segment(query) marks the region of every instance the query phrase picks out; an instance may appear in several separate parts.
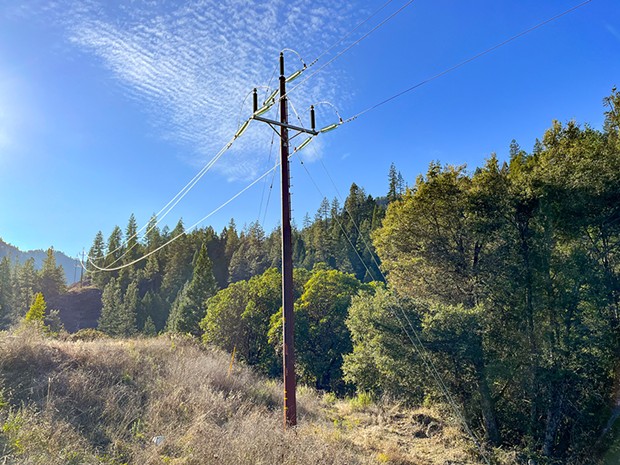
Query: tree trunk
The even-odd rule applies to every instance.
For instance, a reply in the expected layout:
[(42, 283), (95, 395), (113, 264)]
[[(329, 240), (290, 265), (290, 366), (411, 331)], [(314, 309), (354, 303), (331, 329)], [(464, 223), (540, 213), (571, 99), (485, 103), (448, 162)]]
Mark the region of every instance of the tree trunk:
[(599, 441), (601, 440), (610, 432), (618, 418), (620, 417), (620, 361), (616, 367), (614, 378), (614, 390), (612, 410), (610, 416), (604, 429), (599, 437)]
[(562, 389), (560, 385), (553, 393), (550, 405), (548, 411), (542, 453), (545, 456), (550, 457), (553, 455), (556, 438), (562, 416)]
[(473, 361), (476, 375), (478, 390), (480, 397), (482, 414), (487, 440), (495, 446), (500, 445), (501, 439), (496, 419), (494, 403), (490, 391), (486, 377), (484, 363), (481, 357)]

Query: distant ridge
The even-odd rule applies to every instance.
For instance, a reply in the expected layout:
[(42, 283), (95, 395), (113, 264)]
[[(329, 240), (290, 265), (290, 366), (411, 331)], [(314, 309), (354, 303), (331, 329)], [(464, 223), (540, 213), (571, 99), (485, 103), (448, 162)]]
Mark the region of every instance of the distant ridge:
[[(28, 259), (32, 257), (35, 261), (35, 268), (40, 269), (46, 256), (46, 250), (36, 250), (22, 251), (11, 244), (7, 243), (0, 237), (0, 261), (3, 257), (7, 256), (14, 262), (24, 263)], [(67, 256), (63, 252), (55, 250), (56, 265), (62, 265), (68, 285), (80, 280), (80, 262)]]

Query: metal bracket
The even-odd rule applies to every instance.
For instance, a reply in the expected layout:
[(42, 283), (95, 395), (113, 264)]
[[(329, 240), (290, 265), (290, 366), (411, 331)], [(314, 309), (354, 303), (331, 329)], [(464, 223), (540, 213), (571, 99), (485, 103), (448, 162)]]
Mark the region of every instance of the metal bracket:
[(252, 116), (251, 119), (267, 123), (271, 125), (275, 125), (289, 129), (310, 134), (315, 136), (319, 134), (319, 132), (315, 130), (312, 130), (297, 126), (288, 124), (281, 123), (281, 122), (265, 118), (258, 116)]

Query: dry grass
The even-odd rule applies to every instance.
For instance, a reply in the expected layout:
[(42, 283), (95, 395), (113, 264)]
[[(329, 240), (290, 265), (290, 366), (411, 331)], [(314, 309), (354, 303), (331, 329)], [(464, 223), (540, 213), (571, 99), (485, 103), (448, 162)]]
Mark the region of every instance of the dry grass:
[[(358, 406), (344, 401), (326, 402), (308, 389), (299, 389), (299, 428), (286, 431), (282, 429), (280, 384), (260, 377), (244, 366), (236, 366), (228, 377), (229, 355), (203, 347), (188, 339), (162, 337), (154, 339), (67, 341), (46, 339), (35, 332), (26, 331), (18, 335), (0, 334), (0, 464), (44, 464), (48, 465), (87, 464), (205, 465), (314, 464), (420, 464), (475, 463), (466, 452), (460, 433), (439, 421), (433, 412), (405, 412), (367, 405)], [(163, 443), (156, 445), (151, 439), (163, 435)]]

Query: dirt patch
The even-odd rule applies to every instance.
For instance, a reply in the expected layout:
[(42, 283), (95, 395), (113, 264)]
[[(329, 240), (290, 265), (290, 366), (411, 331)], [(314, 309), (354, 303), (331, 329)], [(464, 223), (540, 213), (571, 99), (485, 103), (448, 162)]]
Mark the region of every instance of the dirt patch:
[(73, 333), (85, 328), (96, 328), (98, 320), (101, 314), (102, 303), (101, 298), (102, 293), (100, 289), (93, 287), (80, 287), (77, 285), (72, 287), (64, 294), (49, 299), (48, 304), (48, 309), (55, 309), (59, 311), (60, 318), (65, 328), (68, 332)]

